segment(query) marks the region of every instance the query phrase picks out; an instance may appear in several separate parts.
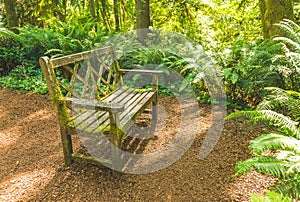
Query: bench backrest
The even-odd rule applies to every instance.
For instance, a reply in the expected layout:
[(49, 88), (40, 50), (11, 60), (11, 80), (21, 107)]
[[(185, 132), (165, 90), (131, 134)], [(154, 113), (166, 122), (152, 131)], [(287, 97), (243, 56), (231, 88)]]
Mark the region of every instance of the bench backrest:
[(110, 93), (116, 86), (120, 80), (119, 67), (112, 45), (104, 48), (94, 50), (51, 59), (47, 57), (41, 57), (39, 61), (48, 87), (51, 98), (55, 101), (57, 98), (61, 100), (65, 97), (72, 97), (98, 100)]
[(59, 122), (61, 128), (66, 126), (69, 122), (70, 116), (68, 109), (72, 109), (72, 106), (70, 106), (64, 101), (66, 97), (72, 97), (93, 100), (100, 100), (101, 98), (106, 96), (113, 91), (117, 84), (122, 84), (121, 75), (119, 72), (120, 67), (119, 67), (114, 50), (112, 46), (93, 50), (51, 59), (46, 56), (40, 58), (39, 61), (41, 67), (46, 81), (50, 96), (54, 106)]

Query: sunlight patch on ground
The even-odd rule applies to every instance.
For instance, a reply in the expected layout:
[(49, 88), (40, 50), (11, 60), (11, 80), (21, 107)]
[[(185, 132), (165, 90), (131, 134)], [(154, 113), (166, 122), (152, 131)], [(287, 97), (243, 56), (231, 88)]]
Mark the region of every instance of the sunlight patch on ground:
[(249, 201), (250, 199), (250, 195), (249, 197), (248, 193), (259, 194), (264, 194), (268, 187), (272, 186), (277, 181), (276, 178), (270, 176), (266, 176), (259, 173), (255, 171), (252, 171), (247, 174), (241, 175), (235, 178), (234, 182), (232, 182), (229, 186), (229, 187), (228, 191), (230, 198), (236, 201)]
[(13, 143), (16, 142), (19, 136), (20, 128), (22, 127), (17, 126), (15, 127), (13, 127), (5, 130), (1, 132), (0, 133), (0, 148), (3, 149), (9, 147), (9, 145), (15, 144)]
[(40, 110), (36, 112), (31, 114), (28, 116), (22, 119), (21, 118), (21, 123), (25, 121), (32, 120), (42, 120), (51, 119), (52, 117), (50, 112), (48, 111), (50, 110)]
[(25, 123), (29, 121), (33, 121), (50, 120), (53, 118), (50, 113), (49, 110), (40, 110), (27, 116), (19, 120), (17, 124), (13, 127), (6, 129), (0, 132), (0, 148), (8, 148), (8, 147), (16, 142), (18, 138), (21, 134), (22, 128), (23, 128)]
[(3, 118), (7, 116), (7, 112), (2, 112), (5, 110), (2, 111), (1, 109), (0, 114), (0, 119), (5, 119)]
[(27, 197), (32, 197), (40, 191), (43, 187), (43, 185), (45, 185), (51, 180), (53, 176), (48, 173), (45, 169), (41, 169), (43, 170), (36, 170), (29, 172), (25, 172), (17, 174), (19, 175), (14, 176), (11, 178), (0, 182), (0, 201), (23, 201), (30, 198)]

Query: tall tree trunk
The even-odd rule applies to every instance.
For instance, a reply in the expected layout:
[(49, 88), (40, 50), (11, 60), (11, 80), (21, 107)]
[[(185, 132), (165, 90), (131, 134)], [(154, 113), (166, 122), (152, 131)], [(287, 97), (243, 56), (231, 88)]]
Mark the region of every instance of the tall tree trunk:
[(6, 16), (7, 20), (8, 26), (9, 29), (16, 33), (18, 33), (18, 30), (15, 28), (19, 26), (18, 19), (16, 13), (16, 0), (4, 0)]
[(115, 0), (113, 1), (114, 11), (115, 25), (116, 31), (119, 31), (120, 29), (120, 14), (119, 9), (120, 11), (119, 6), (119, 0)]
[(136, 25), (138, 37), (138, 40), (143, 44), (145, 44), (145, 41), (149, 32), (150, 20), (150, 0), (136, 0)]
[(104, 23), (107, 30), (110, 30), (111, 28), (111, 27), (107, 13), (108, 11), (107, 12), (108, 8), (107, 10), (107, 4), (106, 0), (101, 0), (101, 7), (100, 12)]
[(94, 20), (96, 18), (95, 5), (95, 1), (93, 0), (89, 0), (89, 7), (91, 15), (93, 18)]
[(125, 23), (126, 15), (126, 5), (124, 1), (125, 0), (121, 0), (121, 6), (120, 11), (121, 9), (121, 15), (120, 19), (123, 24)]
[(283, 36), (284, 34), (282, 29), (277, 26), (273, 25), (276, 23), (279, 23), (281, 20), (286, 19), (294, 20), (293, 8), (293, 4), (292, 0), (260, 0), (259, 3), (261, 14), (262, 23), (263, 35), (265, 39), (270, 38), (274, 36)]

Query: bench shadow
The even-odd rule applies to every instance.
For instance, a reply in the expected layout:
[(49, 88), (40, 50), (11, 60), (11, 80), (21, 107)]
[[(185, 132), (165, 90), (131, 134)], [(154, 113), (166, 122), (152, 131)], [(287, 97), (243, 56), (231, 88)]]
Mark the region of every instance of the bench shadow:
[[(157, 140), (154, 131), (149, 114), (145, 114), (136, 120), (133, 126), (128, 131), (124, 137), (122, 143), (122, 154), (119, 161), (122, 165), (121, 170), (129, 165), (134, 165), (139, 159), (139, 155), (135, 154), (144, 154), (146, 148), (150, 141), (154, 141)], [(100, 161), (102, 160), (104, 165), (108, 165), (108, 167), (113, 166), (108, 164), (104, 163), (112, 160), (113, 156), (113, 143), (109, 139), (109, 132), (106, 134), (100, 134), (96, 135), (84, 134), (74, 135), (72, 139), (76, 139), (75, 136), (79, 137), (80, 141), (80, 147), (78, 152), (88, 156), (94, 157)], [(133, 154), (132, 156), (129, 154)]]

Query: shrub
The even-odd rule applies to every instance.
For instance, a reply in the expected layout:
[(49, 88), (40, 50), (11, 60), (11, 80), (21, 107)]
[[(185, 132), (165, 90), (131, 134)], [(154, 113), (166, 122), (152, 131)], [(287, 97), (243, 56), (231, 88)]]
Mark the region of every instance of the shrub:
[(246, 42), (242, 41), (238, 41), (233, 45), (216, 56), (219, 65), (223, 68), (224, 76), (224, 83), (228, 99), (234, 103), (243, 107), (254, 107), (260, 102), (266, 93), (264, 89), (265, 87), (270, 86), (284, 87), (284, 83), (283, 76), (277, 70), (275, 66), (280, 64), (281, 61), (273, 62), (272, 58), (281, 51), (281, 45), (271, 40), (265, 40), (267, 41)]
[(8, 30), (4, 29), (0, 29), (0, 76), (2, 76), (7, 74), (13, 69), (17, 66), (23, 64), (25, 61), (25, 55), (24, 50), (23, 43), (19, 36), (12, 32)]
[(18, 66), (18, 67), (12, 70), (9, 74), (9, 75), (2, 77), (0, 77), (0, 84), (5, 87), (11, 89), (19, 90), (24, 91), (30, 91), (35, 92), (40, 94), (44, 94), (48, 93), (48, 91), (44, 78), (43, 78), (41, 70), (36, 68), (37, 67), (29, 66), (31, 67)]

